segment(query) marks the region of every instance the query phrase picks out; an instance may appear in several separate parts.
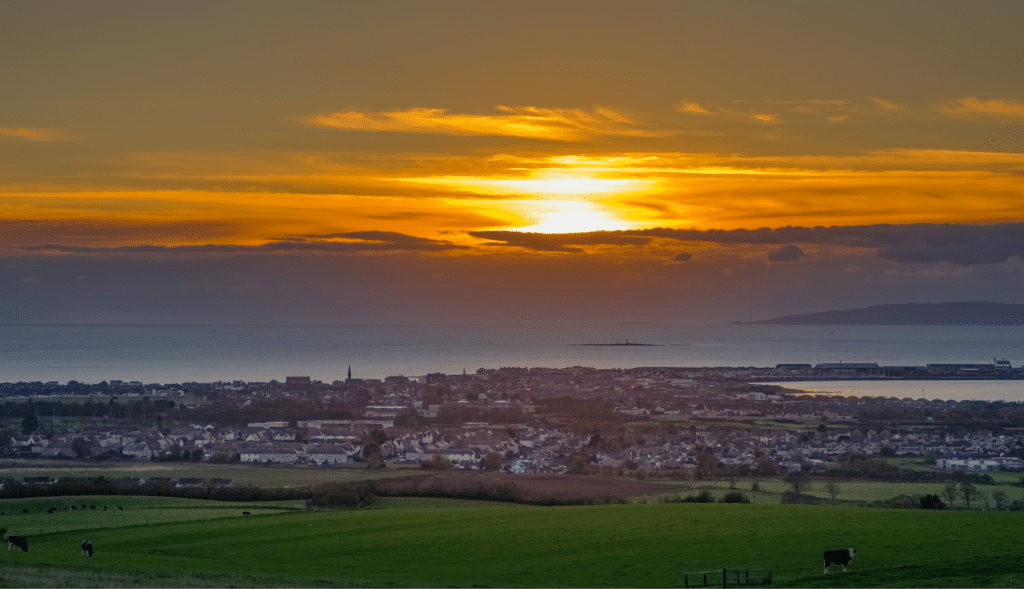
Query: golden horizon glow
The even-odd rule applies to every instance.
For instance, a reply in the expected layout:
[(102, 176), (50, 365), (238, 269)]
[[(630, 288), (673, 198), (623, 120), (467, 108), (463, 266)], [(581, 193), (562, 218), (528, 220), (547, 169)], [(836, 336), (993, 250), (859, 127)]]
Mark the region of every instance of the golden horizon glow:
[(498, 195), (512, 194), (533, 196), (528, 200), (500, 201), (494, 206), (517, 214), (531, 224), (502, 228), (523, 232), (554, 233), (574, 233), (592, 231), (610, 231), (637, 228), (638, 223), (628, 220), (629, 208), (613, 204), (608, 200), (614, 196), (638, 195), (652, 190), (658, 183), (657, 179), (609, 178), (573, 170), (571, 166), (567, 169), (544, 169), (533, 172), (529, 178), (490, 178), (445, 176), (440, 178), (406, 178), (401, 181), (448, 186), (483, 194)]
[[(204, 157), (154, 152), (130, 157), (121, 177), (109, 177), (105, 186), (46, 183), (1, 186), (3, 218), (37, 223), (33, 235), (45, 235), (46, 223), (66, 237), (37, 238), (53, 244), (96, 227), (93, 241), (119, 243), (105, 227), (125, 223), (139, 227), (133, 242), (166, 245), (218, 243), (256, 244), (293, 235), (386, 229), (412, 235), (474, 244), (457, 236), (476, 230), (505, 230), (546, 233), (625, 230), (653, 227), (694, 227), (729, 229), (756, 226), (877, 224), (1024, 221), (1019, 201), (1024, 154), (963, 150), (886, 149), (851, 155), (746, 156), (735, 154), (654, 152), (500, 154), (442, 159), (402, 153), (349, 160), (323, 153), (262, 153), (248, 158), (234, 152)], [(26, 242), (24, 237), (5, 236), (0, 245)], [(180, 188), (205, 185), (222, 186), (220, 190)], [(438, 175), (422, 175), (425, 169), (438, 169)], [(948, 196), (970, 194), (970, 200)]]

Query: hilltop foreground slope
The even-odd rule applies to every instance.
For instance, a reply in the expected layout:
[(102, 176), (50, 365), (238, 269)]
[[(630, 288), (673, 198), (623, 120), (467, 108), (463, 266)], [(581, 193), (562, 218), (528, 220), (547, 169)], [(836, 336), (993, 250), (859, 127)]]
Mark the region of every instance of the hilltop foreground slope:
[[(31, 552), (5, 552), (0, 567), (0, 582), (6, 586), (279, 586), (460, 587), (670, 587), (682, 585), (681, 572), (724, 568), (772, 568), (776, 586), (913, 587), (1024, 586), (1019, 541), (1024, 514), (1016, 512), (945, 511), (741, 504), (635, 504), (545, 508), (494, 503), (411, 499), (377, 499), (374, 507), (347, 511), (263, 508), (253, 514), (160, 523), (123, 525), (86, 529), (76, 528), (71, 514), (53, 514), (68, 523), (66, 529), (33, 535), (15, 518), (6, 518), (11, 532), (30, 535)], [(821, 551), (850, 545), (858, 551), (848, 573), (821, 574)], [(97, 549), (92, 560), (80, 556), (79, 544), (87, 538)], [(157, 518), (162, 508), (151, 500), (149, 517)], [(195, 502), (193, 510), (211, 509), (209, 502)], [(176, 519), (188, 518), (178, 502)]]

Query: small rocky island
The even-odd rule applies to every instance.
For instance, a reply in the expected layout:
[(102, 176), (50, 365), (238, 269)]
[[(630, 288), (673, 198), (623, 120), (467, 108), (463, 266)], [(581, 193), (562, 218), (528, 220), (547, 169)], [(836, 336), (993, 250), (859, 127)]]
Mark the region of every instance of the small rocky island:
[(652, 347), (664, 346), (664, 344), (637, 343), (628, 341), (628, 339), (623, 342), (611, 343), (587, 343), (577, 344), (575, 345), (588, 346), (597, 346), (601, 347), (618, 346), (629, 346)]

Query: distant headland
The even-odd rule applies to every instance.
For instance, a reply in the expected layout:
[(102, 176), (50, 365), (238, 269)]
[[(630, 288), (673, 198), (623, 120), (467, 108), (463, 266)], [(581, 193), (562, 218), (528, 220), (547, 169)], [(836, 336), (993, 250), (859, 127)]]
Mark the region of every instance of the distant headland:
[(955, 326), (1024, 326), (1024, 304), (1013, 304), (989, 302), (952, 302), (948, 303), (916, 303), (880, 305), (857, 309), (837, 310), (817, 313), (790, 315), (759, 321), (739, 322), (735, 324), (756, 325), (932, 325)]

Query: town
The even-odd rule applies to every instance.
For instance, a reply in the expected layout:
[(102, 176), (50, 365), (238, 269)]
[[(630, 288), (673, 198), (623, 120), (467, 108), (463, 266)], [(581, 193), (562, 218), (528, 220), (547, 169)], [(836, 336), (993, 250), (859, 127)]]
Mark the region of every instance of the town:
[(298, 464), (376, 468), (405, 464), (431, 468), (504, 471), (514, 473), (640, 472), (690, 468), (703, 475), (756, 476), (835, 469), (850, 457), (926, 457), (939, 468), (971, 471), (1020, 470), (1024, 449), (1024, 403), (986, 402), (808, 394), (784, 388), (785, 381), (843, 379), (1023, 378), (1005, 359), (990, 364), (935, 364), (922, 367), (895, 367), (872, 364), (780, 364), (773, 368), (482, 368), (471, 374), (428, 374), (421, 377), (351, 378), (326, 384), (300, 375), (282, 381), (157, 384), (116, 381), (97, 383), (0, 383), (5, 456), (94, 460), (147, 460)]

